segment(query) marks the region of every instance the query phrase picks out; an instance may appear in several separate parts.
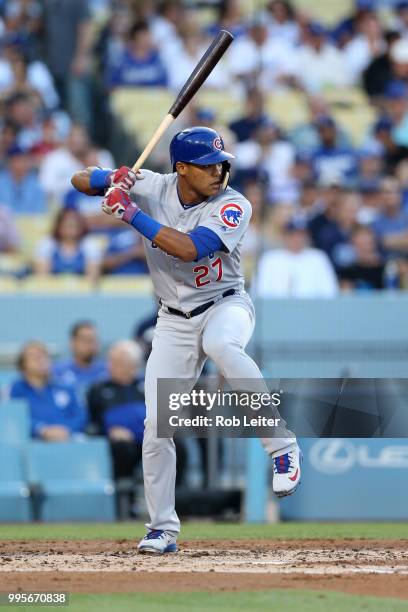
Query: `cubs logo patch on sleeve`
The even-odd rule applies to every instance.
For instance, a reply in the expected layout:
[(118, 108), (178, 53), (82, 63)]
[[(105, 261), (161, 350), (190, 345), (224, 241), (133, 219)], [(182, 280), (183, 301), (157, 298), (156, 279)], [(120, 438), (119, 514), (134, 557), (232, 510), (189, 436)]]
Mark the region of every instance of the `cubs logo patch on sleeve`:
[(234, 203), (228, 203), (221, 207), (219, 212), (219, 216), (224, 225), (230, 229), (234, 229), (238, 227), (243, 217), (243, 209), (238, 204)]

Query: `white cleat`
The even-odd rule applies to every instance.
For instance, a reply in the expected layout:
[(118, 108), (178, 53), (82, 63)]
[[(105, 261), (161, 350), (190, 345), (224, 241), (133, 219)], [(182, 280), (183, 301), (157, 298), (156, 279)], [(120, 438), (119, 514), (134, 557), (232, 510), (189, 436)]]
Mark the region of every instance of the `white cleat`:
[(156, 554), (173, 553), (177, 552), (176, 536), (172, 535), (168, 532), (161, 530), (151, 530), (140, 542), (137, 548), (139, 553), (151, 553)]
[(279, 497), (283, 497), (293, 494), (299, 485), (301, 478), (301, 471), (302, 453), (298, 446), (296, 448), (273, 458), (273, 466), (274, 470), (273, 481), (273, 492)]

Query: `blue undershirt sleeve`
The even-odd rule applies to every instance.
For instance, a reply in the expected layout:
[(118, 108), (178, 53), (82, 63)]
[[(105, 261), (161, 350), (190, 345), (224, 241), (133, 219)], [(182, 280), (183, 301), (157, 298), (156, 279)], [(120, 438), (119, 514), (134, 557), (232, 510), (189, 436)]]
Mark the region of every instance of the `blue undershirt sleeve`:
[(211, 253), (218, 251), (226, 251), (226, 248), (218, 235), (207, 227), (199, 226), (192, 231), (188, 233), (196, 248), (197, 252), (197, 257), (196, 261), (208, 256)]

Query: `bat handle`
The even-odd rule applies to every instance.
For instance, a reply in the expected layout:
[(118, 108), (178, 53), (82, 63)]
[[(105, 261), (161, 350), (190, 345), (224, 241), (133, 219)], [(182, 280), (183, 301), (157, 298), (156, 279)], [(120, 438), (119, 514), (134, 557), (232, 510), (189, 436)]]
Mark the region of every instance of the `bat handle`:
[(172, 114), (167, 114), (156, 130), (152, 137), (131, 169), (136, 173), (142, 167), (147, 158), (155, 147), (165, 132), (175, 119)]

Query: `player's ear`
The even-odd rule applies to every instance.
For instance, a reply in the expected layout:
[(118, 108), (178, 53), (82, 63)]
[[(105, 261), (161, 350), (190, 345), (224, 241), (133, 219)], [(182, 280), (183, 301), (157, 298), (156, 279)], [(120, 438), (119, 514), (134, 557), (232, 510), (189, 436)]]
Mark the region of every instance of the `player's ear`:
[(176, 170), (179, 175), (184, 176), (186, 175), (187, 171), (187, 164), (183, 163), (185, 162), (177, 162), (176, 165)]

